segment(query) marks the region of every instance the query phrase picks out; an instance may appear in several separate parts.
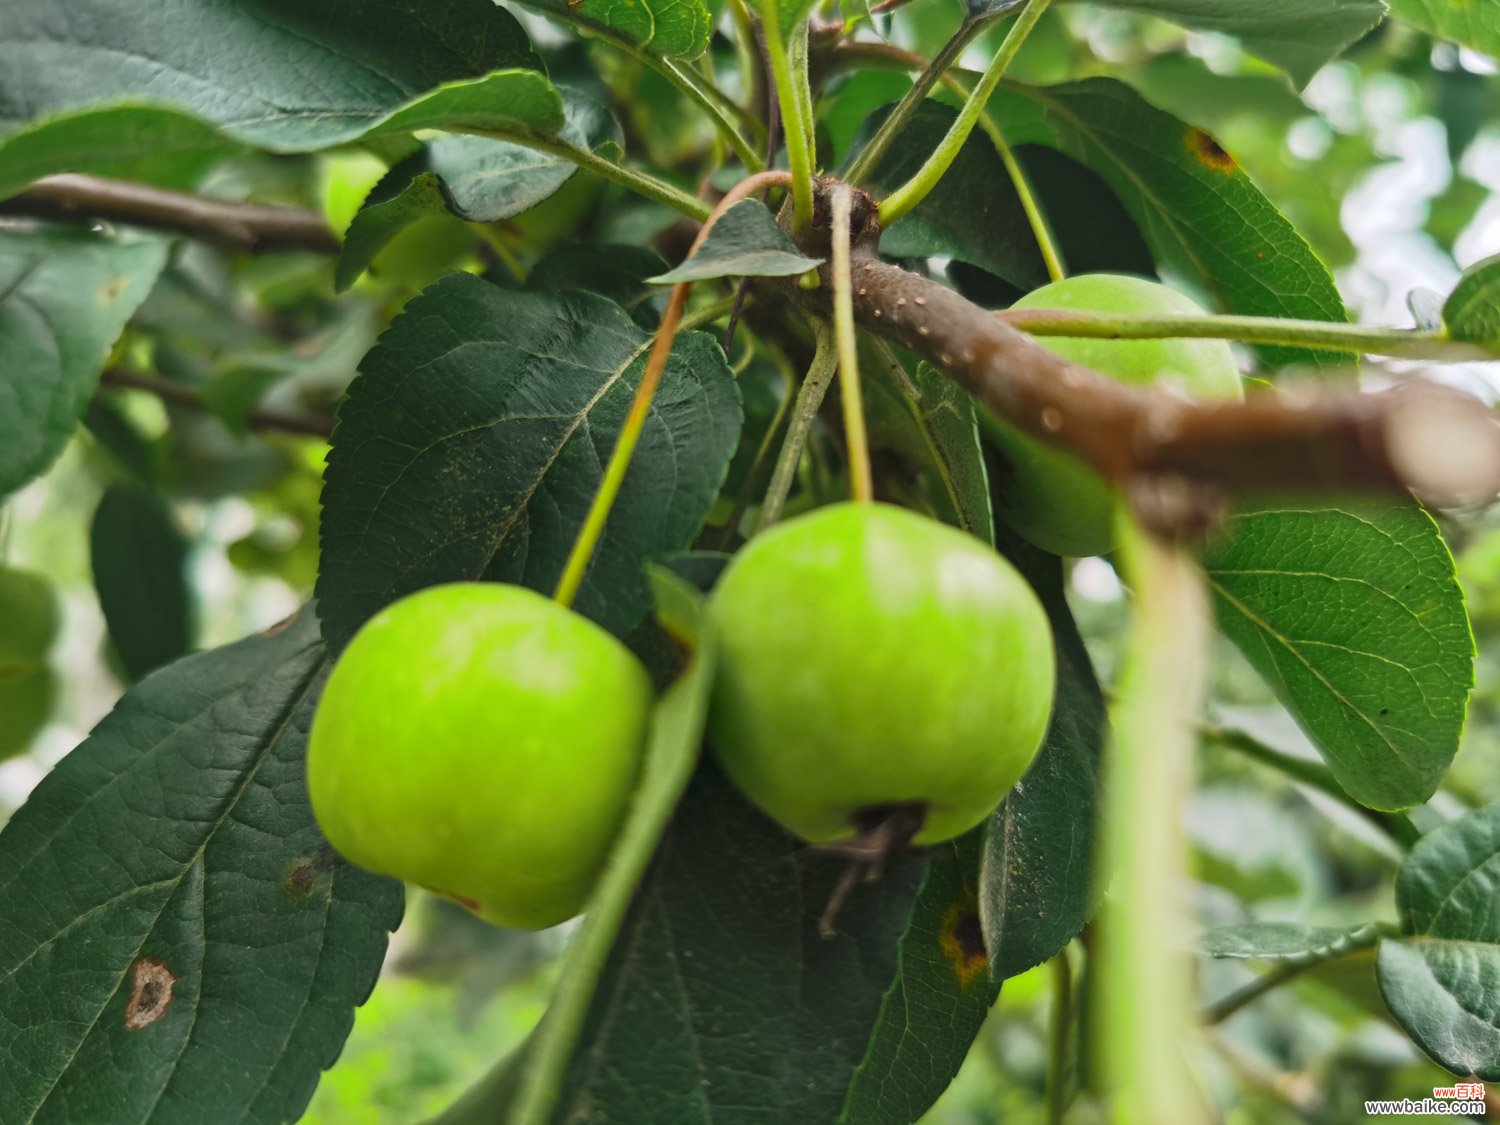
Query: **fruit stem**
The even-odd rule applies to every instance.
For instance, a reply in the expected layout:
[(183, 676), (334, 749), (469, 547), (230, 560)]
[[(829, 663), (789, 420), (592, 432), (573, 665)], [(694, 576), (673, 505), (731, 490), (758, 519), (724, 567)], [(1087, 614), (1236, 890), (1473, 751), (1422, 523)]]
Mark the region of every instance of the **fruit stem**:
[(1090, 313), (1056, 310), (1032, 309), (997, 313), (1007, 323), (1034, 336), (1052, 336), (1120, 340), (1173, 339), (1221, 339), (1256, 345), (1315, 348), (1414, 359), (1463, 361), (1496, 357), (1482, 345), (1453, 341), (1443, 332), (1359, 326), (1341, 323), (1246, 316), (1166, 316)]
[(1128, 585), (1136, 591), (1106, 767), (1104, 841), (1099, 885), (1112, 887), (1099, 923), (1095, 1044), (1100, 1072), (1115, 1098), (1119, 1120), (1187, 1124), (1205, 1119), (1182, 1055), (1194, 1024), (1190, 960), (1179, 948), (1190, 926), (1182, 812), (1191, 788), (1210, 628), (1206, 575), (1200, 563), (1181, 547), (1151, 534), (1121, 513), (1121, 560)]
[(841, 184), (831, 193), (832, 229), (831, 233), (833, 308), (843, 415), (852, 497), (856, 502), (867, 503), (874, 500), (872, 471), (863, 405), (853, 307), (851, 251), (852, 193)]
[(804, 96), (807, 81), (805, 64), (807, 25), (805, 18), (792, 32), (792, 38), (804, 40), (800, 48), (793, 47), (802, 64), (800, 76), (794, 74), (780, 24), (779, 0), (762, 0), (760, 7), (767, 53), (779, 102), (790, 168), (794, 232), (805, 232), (811, 227), (813, 215), (812, 181), (814, 157), (811, 136), (807, 130), (810, 113), (810, 95)]
[[(675, 284), (635, 395), (583, 525), (566, 562), (553, 599), (569, 608), (577, 595), (621, 487), (665, 369), (683, 315), (692, 282)], [(688, 253), (690, 258), (701, 246), (719, 218), (737, 203), (768, 187), (788, 185), (788, 174), (779, 170), (753, 174), (732, 188), (707, 216)]]
[(1070, 1048), (1072, 1040), (1072, 1010), (1073, 982), (1068, 948), (1064, 947), (1049, 962), (1052, 980), (1051, 1000), (1052, 1004), (1048, 1030), (1048, 1064), (1045, 1080), (1045, 1094), (1048, 1125), (1063, 1125), (1068, 1102)]
[(911, 88), (880, 125), (871, 139), (850, 165), (845, 178), (851, 183), (861, 184), (866, 182), (901, 131), (908, 123), (932, 88), (958, 59), (973, 39), (1004, 13), (997, 13), (989, 16), (971, 16), (964, 19), (950, 39), (916, 77)]
[(789, 426), (766, 492), (754, 533), (762, 532), (776, 523), (780, 518), (805, 447), (808, 435), (822, 405), (837, 365), (837, 356), (832, 328), (825, 320), (813, 319), (811, 325), (815, 342), (815, 352), (810, 366), (797, 393)]
[(675, 577), (652, 575), (659, 603), (658, 616), (667, 632), (693, 652), (689, 665), (658, 702), (652, 716), (641, 777), (625, 820), (568, 954), (552, 1001), (530, 1040), (515, 1102), (509, 1112), (492, 1112), (484, 1120), (509, 1122), (513, 1125), (543, 1125), (552, 1120), (582, 1029), (628, 910), (698, 762), (716, 654), (712, 635), (702, 626), (699, 595)]
[(1051, 4), (1051, 0), (1032, 0), (1020, 12), (991, 62), (966, 100), (957, 117), (937, 149), (909, 180), (880, 204), (879, 215), (882, 226), (888, 227), (903, 218), (924, 199), (943, 177), (962, 149), (1009, 65), (1030, 33)]
[(1049, 221), (1033, 191), (1029, 180), (1000, 128), (989, 114), (980, 117), (979, 126), (988, 136), (1004, 163), (1046, 267), (1051, 282), (1063, 280), (1067, 275), (1065, 264)]

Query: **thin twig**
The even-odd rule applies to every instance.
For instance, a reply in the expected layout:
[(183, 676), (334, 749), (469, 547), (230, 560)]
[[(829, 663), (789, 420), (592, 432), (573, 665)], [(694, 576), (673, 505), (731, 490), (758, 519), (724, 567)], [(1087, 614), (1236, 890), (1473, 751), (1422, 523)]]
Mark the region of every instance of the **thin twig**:
[[(107, 368), (102, 372), (100, 380), (102, 386), (145, 391), (170, 404), (206, 412), (212, 411), (196, 390), (189, 386), (153, 375), (122, 368)], [(243, 422), (247, 429), (254, 431), (274, 431), (300, 435), (327, 438), (332, 432), (332, 420), (269, 409), (254, 409), (244, 416)]]
[(322, 216), (310, 210), (213, 199), (147, 185), (76, 174), (59, 174), (41, 178), (0, 204), (0, 212), (63, 220), (103, 220), (178, 233), (251, 254), (291, 251), (338, 254), (341, 243)]
[[(665, 369), (677, 333), (681, 324), (692, 282), (681, 282), (674, 286), (632, 402), (583, 525), (567, 559), (553, 599), (569, 608), (580, 588), (626, 474)], [(736, 204), (768, 186), (786, 186), (789, 177), (785, 171), (763, 171), (747, 177), (729, 191), (709, 213), (687, 253), (690, 258), (703, 243), (717, 221)]]
[(825, 320), (814, 320), (811, 324), (817, 346), (813, 360), (797, 394), (790, 423), (759, 514), (755, 532), (763, 531), (779, 520), (804, 450), (813, 422), (816, 418), (837, 367), (837, 354), (832, 327)]

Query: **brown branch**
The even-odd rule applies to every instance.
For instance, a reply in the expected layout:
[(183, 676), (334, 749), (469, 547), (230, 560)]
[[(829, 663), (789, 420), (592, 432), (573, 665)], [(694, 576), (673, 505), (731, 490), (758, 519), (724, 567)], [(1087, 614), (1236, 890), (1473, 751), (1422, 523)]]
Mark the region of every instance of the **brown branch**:
[(0, 204), (0, 212), (64, 220), (104, 220), (182, 234), (250, 254), (292, 251), (338, 254), (341, 242), (320, 214), (309, 210), (217, 200), (145, 185), (76, 174), (61, 174), (42, 178)]
[[(947, 287), (877, 259), (879, 231), (873, 203), (867, 195), (855, 220), (856, 248), (854, 274), (856, 317), (862, 328), (917, 353), (975, 396), (984, 407), (1040, 440), (1068, 449), (1126, 492), (1147, 525), (1171, 534), (1198, 534), (1217, 524), (1233, 494), (1278, 492), (1411, 492), (1440, 507), (1486, 503), (1500, 491), (1500, 426), (1479, 399), (1453, 389), (1418, 380), (1378, 394), (1346, 390), (1293, 395), (1274, 391), (1253, 392), (1245, 401), (1192, 402), (1158, 388), (1130, 386), (1063, 359)], [(825, 265), (819, 289), (786, 288), (796, 299), (826, 315), (831, 282)], [(814, 236), (827, 239), (829, 184), (820, 182)], [(821, 241), (808, 252), (824, 253)]]
[[(146, 373), (120, 368), (107, 368), (101, 375), (101, 385), (114, 388), (142, 390), (154, 395), (164, 402), (200, 411), (211, 412), (199, 393), (189, 386)], [(271, 431), (324, 438), (330, 436), (333, 425), (330, 419), (269, 409), (254, 409), (242, 419), (247, 429), (260, 432)]]

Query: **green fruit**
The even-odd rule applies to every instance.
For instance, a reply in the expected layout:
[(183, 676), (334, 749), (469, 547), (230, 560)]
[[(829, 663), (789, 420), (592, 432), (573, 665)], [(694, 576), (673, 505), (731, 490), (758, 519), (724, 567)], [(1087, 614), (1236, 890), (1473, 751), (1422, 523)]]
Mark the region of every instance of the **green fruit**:
[(57, 678), (51, 667), (39, 666), (17, 676), (0, 680), (0, 761), (10, 758), (28, 750), (37, 733), (49, 722), (57, 696)]
[(53, 587), (46, 579), (35, 573), (7, 567), (0, 569), (0, 682), (27, 674), (43, 665), (60, 629), (60, 612)]
[(984, 820), (1027, 770), (1045, 734), (1054, 692), (1054, 655), (1048, 618), (1031, 588), (1006, 560), (970, 536), (910, 512), (882, 504), (838, 504), (786, 522), (752, 540), (727, 568), (711, 600), (711, 616), (721, 648), (710, 716), (711, 743), (727, 771), (754, 802), (793, 833), (818, 844), (856, 835), (876, 810), (910, 804), (925, 805), (925, 821), (913, 842), (935, 843), (958, 835)]
[[(1004, 467), (995, 482), (996, 509), (1004, 522), (1033, 543), (1054, 554), (1080, 558), (1113, 550), (1115, 491), (1087, 465), (1067, 453), (1025, 435), (985, 412), (981, 412), (981, 429), (1003, 457)], [(1230, 398), (1242, 395), (1241, 381), (1230, 345), (1218, 340), (1153, 340), (1127, 341), (1040, 336), (1036, 342), (1062, 357), (1132, 384), (1157, 384), (1197, 399)], [(1036, 290), (1015, 303), (1012, 309), (1053, 309), (1086, 312), (1143, 315), (1203, 316), (1206, 312), (1188, 297), (1156, 282), (1122, 275), (1096, 274), (1071, 277)]]
[(427, 589), (396, 602), (372, 618), (351, 641), (331, 674), (313, 724), (307, 758), (308, 785), (316, 820), (335, 848), (359, 866), (416, 883), (462, 903), (493, 923), (535, 929), (562, 922), (582, 909), (621, 823), (639, 771), (653, 689), (644, 668), (620, 642), (590, 622), (529, 589), (492, 583), (457, 583)]

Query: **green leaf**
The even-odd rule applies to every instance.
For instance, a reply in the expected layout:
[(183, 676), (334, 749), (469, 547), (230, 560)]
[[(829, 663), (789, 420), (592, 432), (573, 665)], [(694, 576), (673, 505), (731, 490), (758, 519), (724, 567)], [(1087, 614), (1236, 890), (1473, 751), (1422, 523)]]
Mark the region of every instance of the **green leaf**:
[(1267, 507), (1242, 511), (1231, 520), (1223, 540), (1205, 557), (1221, 629), (1234, 641), (1315, 743), (1344, 790), (1367, 807), (1390, 811), (1420, 804), (1434, 793), (1457, 749), (1474, 674), (1474, 644), (1452, 558), (1429, 515), (1409, 505), (1371, 503), (1342, 510)]
[(1389, 0), (1393, 15), (1439, 38), (1450, 39), (1493, 57), (1500, 57), (1500, 12), (1494, 5), (1475, 0)]
[(1300, 86), (1306, 84), (1320, 68), (1372, 30), (1386, 16), (1385, 0), (1258, 0), (1254, 4), (1239, 0), (1102, 0), (1107, 6), (1141, 12), (1173, 21), (1193, 29), (1227, 34), (1240, 38), (1247, 50), (1285, 69)]
[(172, 109), (138, 104), (121, 104), (71, 111), (26, 124), (7, 137), (0, 127), (0, 197), (8, 196), (43, 175), (65, 171), (88, 172), (185, 190), (195, 187), (204, 171), (216, 159), (242, 150), (242, 146), (203, 120)]
[(294, 0), (263, 0), (253, 5), (220, 4), (202, 0), (162, 0), (145, 10), (122, 0), (73, 0), (63, 21), (50, 0), (10, 0), (0, 40), (0, 133), (36, 120), (117, 101), (173, 106), (219, 127), (229, 137), (278, 151), (304, 151), (354, 139), (420, 95), (451, 82), (510, 68), (541, 70), (542, 65), (515, 17), (487, 0), (447, 0), (439, 6), (420, 0), (331, 0), (313, 5)]
[(354, 1008), (370, 993), (401, 909), (400, 885), (354, 869), (336, 856), (317, 831), (304, 792), (302, 764), (307, 731), (326, 662), (313, 614), (307, 610), (292, 623), (155, 673), (130, 692), (87, 740), (45, 778), (0, 836), (0, 1053), (0, 1100), (9, 1119), (43, 1122), (288, 1121), (298, 1116), (351, 1026)]
[(1418, 1045), (1438, 1063), (1458, 1075), (1500, 1081), (1500, 803), (1494, 803), (1432, 831), (1413, 848), (1397, 878), (1396, 897), (1404, 928), (1415, 938), (1383, 940), (1376, 960), (1381, 992), (1393, 1015)]
[(697, 251), (675, 268), (650, 279), (654, 284), (672, 284), (735, 277), (783, 277), (800, 275), (820, 265), (824, 259), (809, 258), (801, 253), (777, 223), (765, 204), (756, 199), (745, 199), (736, 204), (719, 219)]
[(1066, 946), (1090, 918), (1095, 904), (1093, 885), (1099, 810), (1099, 761), (1106, 730), (1105, 704), (1088, 655), (1065, 600), (1062, 562), (1001, 529), (1001, 548), (1037, 591), (1050, 619), (1057, 655), (1057, 693), (1051, 723), (1035, 762), (988, 823), (981, 875), (980, 916), (995, 978), (1009, 978), (1049, 959)]
[(1500, 943), (1500, 803), (1494, 803), (1431, 831), (1414, 847), (1399, 872), (1396, 884), (1397, 905), (1405, 930), (1414, 934)]
[(926, 865), (900, 858), (888, 864), (879, 883), (858, 885), (838, 918), (834, 940), (821, 939), (816, 925), (844, 868), (844, 860), (811, 852), (750, 806), (712, 761), (696, 774), (632, 906), (591, 1009), (557, 1119), (633, 1122), (748, 1121), (822, 1122), (837, 1119), (900, 965), (900, 943)]
[(993, 546), (994, 518), (987, 470), (979, 440), (974, 400), (933, 366), (923, 363), (916, 366), (914, 375), (894, 363), (876, 362), (863, 365), (867, 423), (871, 455), (878, 467), (879, 485), (885, 495), (898, 487), (911, 495), (899, 499), (919, 501), (908, 506), (927, 506), (935, 517), (965, 530)]
[[(651, 340), (618, 306), (591, 294), (504, 291), (466, 273), (448, 276), (411, 301), (367, 357), (340, 411), (326, 477), (319, 591), (325, 636), (337, 650), (370, 615), (395, 598), (439, 582), (482, 579), (517, 582), (547, 592), (554, 587), (598, 484), (642, 371)], [(735, 381), (717, 344), (704, 333), (679, 336), (619, 497), (576, 603), (576, 609), (623, 636), (651, 604), (641, 566), (648, 558), (689, 547), (712, 506), (737, 441), (741, 414)]]
[(0, 498), (46, 470), (71, 436), (94, 391), (111, 347), (165, 265), (167, 243), (161, 240), (127, 238), (66, 226), (0, 229), (0, 406)]
[(1282, 961), (1294, 964), (1313, 964), (1332, 959), (1373, 945), (1388, 929), (1376, 923), (1338, 927), (1311, 926), (1293, 922), (1268, 922), (1218, 926), (1200, 935), (1198, 949), (1205, 955), (1218, 958)]
[(133, 484), (116, 484), (107, 489), (94, 513), (90, 539), (94, 582), (112, 643), (132, 681), (187, 653), (193, 646), (195, 633), (193, 597), (185, 573), (189, 546), (168, 505), (152, 490)]
[[(1046, 282), (1046, 267), (1003, 162), (988, 137), (976, 131), (964, 145), (954, 163), (932, 191), (910, 214), (882, 234), (881, 252), (892, 257), (943, 257), (975, 265), (1025, 291)], [(868, 186), (877, 196), (888, 194), (906, 182), (936, 149), (956, 117), (958, 111), (934, 101), (923, 102), (870, 176)]]
[[(1012, 144), (1035, 143), (1051, 145), (1096, 172), (1123, 202), (1161, 265), (1202, 287), (1227, 310), (1236, 314), (1347, 322), (1347, 314), (1330, 273), (1305, 240), (1210, 135), (1150, 105), (1127, 86), (1111, 79), (1098, 78), (1049, 87), (1014, 87), (1000, 92), (990, 107)], [(1338, 366), (1347, 363), (1341, 356), (1298, 349), (1261, 348), (1261, 356), (1272, 369), (1294, 363)]]
[(517, 1119), (544, 1121), (557, 1099), (605, 965), (633, 897), (699, 760), (715, 664), (715, 647), (699, 592), (665, 570), (653, 568), (651, 578), (662, 626), (684, 650), (688, 664), (662, 695), (653, 711), (643, 771), (627, 817), (568, 954), (557, 989), (542, 1022), (532, 1036), (527, 1072), (521, 1083)]
[(1500, 254), (1475, 264), (1466, 271), (1443, 306), (1442, 319), (1452, 340), (1480, 344), (1490, 354), (1500, 356)]
[(703, 0), (521, 0), (526, 6), (609, 39), (620, 40), (664, 58), (697, 59), (707, 48), (712, 30), (712, 16)]
[[(426, 216), (450, 213), (470, 222), (492, 222), (515, 216), (551, 196), (578, 171), (573, 162), (512, 143), (477, 137), (449, 136), (436, 139), (421, 154), (395, 167), (376, 187), (346, 232), (335, 283), (336, 292), (347, 289), (390, 241), (408, 226)], [(619, 125), (603, 106), (576, 91), (560, 89), (564, 118), (560, 137), (588, 151), (623, 142)], [(548, 134), (556, 123), (552, 106), (537, 104), (541, 112), (534, 131)]]

